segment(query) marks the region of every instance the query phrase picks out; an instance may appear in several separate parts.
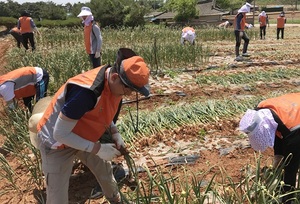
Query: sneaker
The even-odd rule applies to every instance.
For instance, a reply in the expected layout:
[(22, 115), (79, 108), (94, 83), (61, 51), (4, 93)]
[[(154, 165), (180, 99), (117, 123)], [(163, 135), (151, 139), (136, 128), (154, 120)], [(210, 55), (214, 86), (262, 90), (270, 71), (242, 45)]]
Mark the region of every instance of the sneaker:
[(251, 56), (247, 53), (243, 53), (242, 56), (245, 57), (249, 57)]
[(243, 57), (241, 56), (237, 56), (235, 59), (235, 61), (243, 61)]

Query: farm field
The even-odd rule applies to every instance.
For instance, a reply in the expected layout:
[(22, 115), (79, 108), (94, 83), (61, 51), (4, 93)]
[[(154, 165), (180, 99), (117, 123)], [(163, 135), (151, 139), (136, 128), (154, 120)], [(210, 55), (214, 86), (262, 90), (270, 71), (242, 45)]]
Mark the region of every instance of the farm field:
[[(238, 129), (239, 120), (247, 108), (251, 108), (262, 99), (290, 92), (298, 92), (300, 88), (300, 40), (299, 36), (300, 26), (290, 24), (285, 29), (285, 40), (276, 40), (276, 25), (271, 25), (267, 30), (266, 40), (260, 40), (258, 34), (258, 28), (251, 29), (250, 43), (247, 52), (252, 55), (243, 62), (234, 62), (234, 51), (235, 41), (231, 38), (208, 40), (202, 35), (205, 31), (200, 29), (197, 33), (197, 49), (201, 44), (201, 48), (209, 53), (203, 62), (194, 61), (186, 65), (180, 65), (172, 71), (173, 64), (169, 63), (168, 68), (161, 73), (154, 74), (155, 66), (150, 67), (153, 73), (150, 82), (152, 96), (148, 99), (140, 100), (138, 104), (142, 118), (153, 112), (164, 112), (170, 109), (177, 110), (190, 105), (208, 107), (200, 114), (205, 118), (201, 121), (188, 121), (184, 123), (179, 123), (174, 118), (174, 123), (178, 125), (163, 127), (158, 131), (149, 134), (143, 133), (136, 140), (131, 142), (131, 155), (137, 166), (147, 166), (150, 172), (155, 172), (157, 168), (164, 172), (167, 178), (171, 176), (181, 183), (193, 175), (203, 176), (203, 185), (207, 185), (215, 174), (215, 180), (220, 183), (228, 177), (237, 182), (243, 179), (246, 173), (253, 173), (255, 169), (257, 158), (261, 157), (261, 166), (269, 166), (272, 162), (273, 150), (269, 149), (260, 155), (251, 149), (246, 136), (241, 133)], [(11, 188), (11, 183), (2, 180), (0, 184), (0, 203), (38, 203), (37, 198), (43, 192), (31, 186), (23, 185), (28, 183), (30, 178), (27, 172), (13, 154), (5, 154), (5, 158), (16, 173), (16, 185), (20, 186), (20, 191)], [(89, 200), (90, 193), (96, 182), (91, 173), (85, 168), (79, 165), (75, 170), (70, 180), (69, 198), (71, 203), (93, 204), (100, 203), (106, 203), (104, 198)], [(0, 74), (5, 72), (4, 66), (10, 66), (12, 55), (8, 54), (16, 44), (10, 36), (0, 38)], [(191, 156), (192, 155), (200, 156), (193, 164), (168, 165), (168, 157)], [(120, 118), (120, 124), (127, 120), (128, 110), (135, 111), (135, 95), (126, 99)], [(0, 145), (3, 145), (6, 138), (4, 134), (0, 138)], [(183, 191), (183, 186), (178, 186), (175, 191)], [(130, 192), (129, 188), (123, 187), (121, 191)], [(121, 161), (126, 169), (126, 163), (120, 157), (119, 163)], [(147, 173), (139, 173), (140, 178), (145, 177)], [(195, 48), (186, 46), (186, 52)], [(7, 120), (3, 117), (1, 113), (1, 120)], [(205, 203), (219, 203), (206, 201)], [(215, 30), (214, 33), (223, 31)], [(0, 109), (3, 113), (3, 105)]]

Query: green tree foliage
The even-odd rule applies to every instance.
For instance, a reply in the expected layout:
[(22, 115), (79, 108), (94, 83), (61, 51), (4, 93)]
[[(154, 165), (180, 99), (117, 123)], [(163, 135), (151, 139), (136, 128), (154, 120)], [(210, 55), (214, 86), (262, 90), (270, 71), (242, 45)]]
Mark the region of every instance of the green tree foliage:
[(175, 20), (179, 22), (183, 22), (193, 18), (195, 17), (197, 13), (196, 6), (198, 1), (196, 0), (169, 0), (166, 2), (166, 6), (165, 8), (170, 11), (176, 12)]
[(228, 10), (232, 11), (239, 8), (247, 2), (251, 3), (253, 1), (249, 0), (248, 1), (242, 0), (216, 0), (216, 5), (222, 9)]
[(132, 0), (91, 0), (90, 5), (93, 14), (95, 19), (99, 22), (102, 27), (111, 26), (109, 27), (128, 26), (133, 27), (145, 24), (144, 20), (143, 16), (144, 16), (147, 10), (145, 6), (141, 5), (140, 2)]
[[(95, 20), (100, 23), (101, 26), (112, 26), (110, 27), (128, 26), (132, 27), (144, 25), (145, 23), (143, 16), (145, 15), (146, 11), (150, 10), (151, 6), (156, 7), (161, 4), (163, 0), (153, 0), (150, 2), (143, 0), (138, 1), (136, 0), (92, 0), (88, 3), (78, 3), (73, 5), (67, 2), (65, 6), (56, 4), (51, 1), (40, 1), (35, 3), (31, 3), (27, 2), (20, 5), (20, 4), (11, 0), (8, 0), (7, 3), (4, 2), (0, 2), (0, 16), (7, 17), (19, 18), (21, 13), (25, 10), (29, 12), (32, 18), (37, 19), (50, 20), (67, 20), (67, 12), (69, 16), (76, 17), (80, 13), (81, 7), (86, 6), (90, 7), (94, 16)], [(52, 21), (48, 21), (55, 26), (59, 24)], [(57, 21), (62, 22), (64, 21)]]
[(0, 2), (0, 16), (5, 17), (12, 17), (17, 18), (19, 17), (22, 10), (22, 8), (20, 4), (16, 2), (11, 1), (13, 0), (8, 0), (7, 3), (3, 2)]

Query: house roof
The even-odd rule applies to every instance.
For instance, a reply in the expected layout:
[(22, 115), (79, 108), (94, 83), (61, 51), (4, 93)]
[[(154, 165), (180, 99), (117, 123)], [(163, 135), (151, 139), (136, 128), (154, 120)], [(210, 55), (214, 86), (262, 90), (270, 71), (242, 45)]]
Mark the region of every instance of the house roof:
[[(222, 15), (227, 14), (230, 12), (225, 12), (215, 7), (215, 0), (198, 0), (198, 2), (196, 6), (196, 9), (199, 10), (199, 16), (205, 16), (218, 15)], [(175, 17), (176, 13), (172, 12), (168, 12), (164, 11), (165, 12), (160, 12), (154, 11), (156, 12), (152, 12), (145, 16), (144, 17), (149, 19), (150, 17), (151, 21), (163, 19), (172, 19)]]
[(225, 11), (225, 12), (221, 10), (216, 7), (215, 6), (213, 0), (202, 0), (202, 1), (200, 0), (196, 6), (197, 10), (199, 10), (199, 16), (214, 15), (221, 15), (229, 13)]

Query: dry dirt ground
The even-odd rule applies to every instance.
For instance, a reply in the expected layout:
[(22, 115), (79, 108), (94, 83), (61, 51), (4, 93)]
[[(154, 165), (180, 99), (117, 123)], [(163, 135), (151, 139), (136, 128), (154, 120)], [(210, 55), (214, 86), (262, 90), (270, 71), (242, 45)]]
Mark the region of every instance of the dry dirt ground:
[[(246, 165), (251, 164), (255, 166), (255, 153), (250, 147), (246, 138), (240, 137), (241, 133), (237, 130), (240, 117), (228, 118), (216, 121), (209, 124), (200, 124), (181, 127), (170, 130), (166, 130), (158, 134), (149, 136), (141, 139), (135, 143), (135, 149), (130, 153), (137, 165), (151, 165), (150, 158), (160, 164), (161, 168), (170, 168), (165, 165), (166, 158), (184, 155), (196, 155), (200, 156), (194, 164), (186, 165), (185, 168), (188, 172), (208, 172), (212, 174), (224, 171), (229, 176), (237, 180), (241, 178)], [(271, 27), (267, 29), (267, 40), (251, 39), (248, 52), (253, 56), (246, 62), (234, 62), (234, 42), (227, 41), (201, 42), (204, 46), (209, 45), (212, 49), (213, 54), (209, 61), (199, 69), (206, 69), (220, 67), (225, 68), (221, 70), (210, 69), (210, 73), (217, 72), (221, 75), (233, 72), (250, 72), (257, 69), (270, 69), (278, 67), (299, 67), (300, 63), (299, 59), (300, 38), (299, 40), (300, 27), (296, 26), (287, 26), (285, 40), (276, 40), (275, 27)], [(173, 78), (165, 76), (157, 77), (151, 79), (151, 84), (153, 96), (149, 100), (144, 100), (139, 103), (140, 108), (150, 110), (171, 104), (179, 104), (183, 105), (190, 102), (203, 101), (210, 99), (232, 98), (241, 97), (248, 95), (263, 95), (269, 91), (298, 89), (300, 79), (284, 80), (276, 82), (264, 83), (258, 83), (254, 90), (250, 91), (241, 86), (215, 86), (199, 87), (193, 79), (199, 75), (209, 73), (204, 71), (194, 71), (192, 72), (186, 72)], [(92, 188), (95, 184), (95, 179), (86, 169), (82, 168), (70, 179), (70, 203), (105, 203), (103, 198), (92, 200), (88, 200)], [(38, 193), (36, 189), (28, 189), (25, 185), (21, 194), (14, 191), (2, 191), (6, 193), (0, 195), (0, 203), (38, 203), (34, 196)], [(2, 69), (6, 62), (5, 55), (6, 50), (16, 45), (9, 36), (4, 38), (0, 38), (0, 64)], [(18, 174), (19, 178), (15, 181), (20, 185), (27, 182), (28, 178), (18, 163), (9, 153), (6, 158)], [(270, 148), (262, 156), (263, 165), (268, 165), (272, 163), (272, 156), (273, 152)], [(180, 169), (183, 165), (179, 165), (174, 169), (174, 173), (183, 177), (184, 173)], [(2, 180), (0, 184), (0, 189), (6, 190), (10, 185)], [(199, 134), (202, 130), (206, 131), (205, 139), (200, 141)], [(276, 53), (283, 53), (283, 58), (278, 58)], [(4, 137), (0, 137), (0, 144), (3, 144)], [(186, 96), (181, 96), (176, 93), (183, 92)], [(126, 166), (121, 157), (120, 161)], [(134, 103), (128, 105), (134, 107)]]

